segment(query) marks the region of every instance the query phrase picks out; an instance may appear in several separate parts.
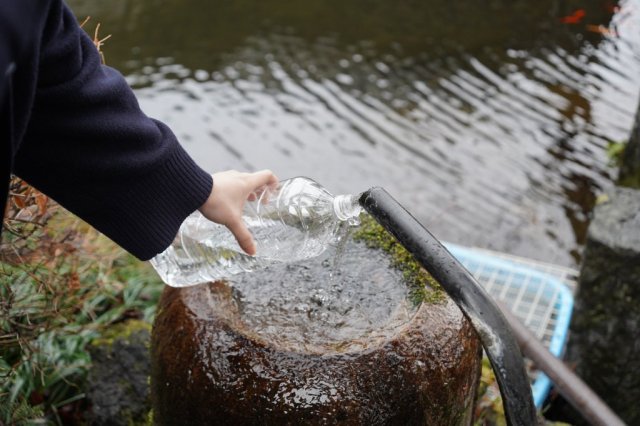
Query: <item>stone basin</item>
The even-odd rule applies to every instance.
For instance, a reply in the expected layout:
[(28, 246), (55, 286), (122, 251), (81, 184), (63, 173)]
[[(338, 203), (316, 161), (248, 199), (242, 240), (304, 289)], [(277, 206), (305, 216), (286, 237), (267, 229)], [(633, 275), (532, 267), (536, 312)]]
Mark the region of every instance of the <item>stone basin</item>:
[(242, 425), (265, 424), (358, 424), (447, 425), (470, 424), (480, 370), (481, 346), (475, 332), (454, 303), (445, 297), (419, 303), (412, 299), (402, 274), (393, 267), (389, 254), (348, 238), (346, 245), (331, 249), (322, 257), (301, 265), (284, 265), (242, 276), (230, 282), (216, 282), (180, 289), (167, 287), (162, 296), (152, 335), (152, 373), (151, 380), (154, 421), (160, 424), (225, 424)]

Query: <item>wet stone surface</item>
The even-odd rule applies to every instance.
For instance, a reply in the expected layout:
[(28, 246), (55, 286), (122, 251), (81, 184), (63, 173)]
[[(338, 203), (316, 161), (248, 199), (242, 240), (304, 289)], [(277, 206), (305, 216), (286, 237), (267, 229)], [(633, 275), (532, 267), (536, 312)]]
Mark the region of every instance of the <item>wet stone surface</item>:
[(634, 126), (630, 134), (629, 140), (626, 145), (623, 154), (620, 166), (619, 181), (623, 186), (640, 189), (640, 106), (639, 106), (636, 113), (634, 124)]
[(571, 335), (568, 345), (567, 359), (576, 364), (576, 372), (629, 424), (640, 424), (640, 407), (637, 402), (640, 398), (640, 302), (640, 191), (628, 188), (617, 188), (608, 195), (608, 200), (596, 207), (590, 228), (571, 327)]
[(95, 340), (89, 348), (93, 365), (90, 370), (85, 391), (91, 407), (87, 417), (90, 424), (95, 425), (124, 426), (136, 423), (145, 423), (150, 408), (150, 403), (148, 383), (150, 371), (149, 351), (150, 329), (149, 325), (141, 321), (132, 320), (113, 326), (109, 336), (103, 336)]
[(152, 397), (155, 421), (162, 424), (427, 424), (433, 425), (469, 424), (479, 377), (481, 346), (474, 332), (453, 302), (447, 299), (439, 303), (416, 306), (408, 300), (408, 291), (399, 272), (390, 267), (385, 254), (350, 240), (345, 247), (330, 250), (324, 257), (301, 265), (281, 266), (243, 276), (231, 283), (218, 282), (180, 289), (167, 288), (163, 294), (152, 337)]

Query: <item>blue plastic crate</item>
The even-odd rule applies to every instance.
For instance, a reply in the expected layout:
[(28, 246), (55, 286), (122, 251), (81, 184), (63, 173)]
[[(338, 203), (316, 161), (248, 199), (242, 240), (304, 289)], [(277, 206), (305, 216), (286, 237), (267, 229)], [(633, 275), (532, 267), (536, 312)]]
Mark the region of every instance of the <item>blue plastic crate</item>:
[[(519, 318), (532, 333), (557, 357), (561, 357), (565, 346), (574, 302), (571, 283), (575, 276), (575, 271), (511, 256), (479, 249), (463, 247), (447, 243), (446, 247), (469, 271), (485, 289), (489, 294), (509, 307), (514, 315)], [(551, 387), (551, 380), (541, 372), (531, 374), (533, 399), (537, 407), (541, 407)]]

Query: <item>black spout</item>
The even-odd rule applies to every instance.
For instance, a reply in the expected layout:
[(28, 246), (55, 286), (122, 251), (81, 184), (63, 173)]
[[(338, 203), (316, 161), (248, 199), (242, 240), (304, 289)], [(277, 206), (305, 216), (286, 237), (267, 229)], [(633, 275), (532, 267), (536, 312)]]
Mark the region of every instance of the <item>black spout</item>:
[(386, 230), (390, 232), (439, 283), (458, 306), (477, 331), (494, 371), (501, 391), (506, 418), (509, 425), (533, 425), (537, 423), (536, 412), (529, 382), (520, 350), (507, 321), (493, 300), (473, 277), (435, 237), (382, 188), (373, 188), (361, 194), (360, 203)]

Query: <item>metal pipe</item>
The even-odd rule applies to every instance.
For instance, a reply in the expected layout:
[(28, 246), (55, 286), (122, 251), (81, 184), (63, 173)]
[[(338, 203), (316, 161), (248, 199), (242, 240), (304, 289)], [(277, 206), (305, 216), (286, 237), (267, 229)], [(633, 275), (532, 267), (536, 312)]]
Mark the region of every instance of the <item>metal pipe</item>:
[(543, 345), (506, 306), (498, 302), (499, 306), (510, 325), (524, 355), (534, 362), (537, 368), (547, 374), (560, 394), (590, 423), (596, 426), (624, 426), (625, 424), (601, 399), (591, 388), (574, 373), (560, 360), (551, 354)]
[(537, 424), (537, 417), (530, 386), (520, 351), (507, 321), (493, 300), (473, 277), (442, 244), (382, 188), (373, 188), (361, 194), (360, 203), (385, 229), (391, 233), (440, 284), (458, 306), (477, 332), (493, 368), (502, 395), (506, 420), (509, 425), (527, 426)]
[(576, 375), (560, 360), (550, 353), (538, 339), (502, 304), (493, 300), (446, 248), (382, 188), (372, 188), (360, 196), (360, 203), (376, 220), (398, 239), (442, 286), (470, 321), (477, 331), (494, 370), (501, 392), (507, 420), (510, 425), (527, 425), (536, 423), (536, 415), (529, 384), (518, 348), (542, 371), (551, 379), (559, 393), (588, 421), (597, 426), (625, 426), (624, 422)]

